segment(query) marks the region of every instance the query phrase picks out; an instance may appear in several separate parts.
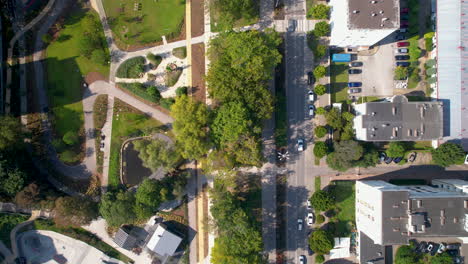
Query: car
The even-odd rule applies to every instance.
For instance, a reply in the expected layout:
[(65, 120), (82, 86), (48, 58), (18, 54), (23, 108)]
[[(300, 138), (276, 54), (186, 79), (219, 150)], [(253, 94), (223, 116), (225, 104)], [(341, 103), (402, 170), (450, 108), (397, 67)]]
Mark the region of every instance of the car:
[(395, 40), (400, 41), (401, 40), (405, 40), (406, 38), (407, 37), (403, 34), (398, 34), (395, 36)]
[(402, 28), (407, 28), (410, 26), (407, 24), (401, 24), (400, 26), (400, 30)]
[(309, 226), (313, 224), (314, 222), (314, 214), (311, 212), (309, 212), (307, 216), (307, 223)]
[(449, 250), (460, 250), (458, 249), (462, 246), (461, 245), (460, 243), (452, 243), (447, 245), (446, 244), (446, 249)]
[(417, 156), (417, 153), (415, 152), (413, 152), (409, 154), (408, 159), (409, 162), (414, 162)]
[(298, 231), (302, 231), (303, 224), (303, 220), (301, 219), (299, 219), (297, 220), (298, 224)]
[(384, 161), (386, 164), (390, 164), (393, 160), (393, 158), (391, 157), (386, 157)]
[(421, 241), (416, 248), (416, 252), (420, 253), (424, 253), (427, 246), (427, 242), (423, 241)]
[(362, 85), (362, 83), (360, 82), (348, 82), (348, 87), (361, 87)]
[(361, 88), (352, 88), (348, 90), (348, 94), (359, 93), (361, 92)]
[(48, 113), (49, 111), (49, 107), (45, 106), (47, 107), (43, 107), (43, 111), (44, 113)]
[(402, 161), (403, 159), (403, 157), (397, 157), (393, 159), (393, 162), (397, 164), (398, 163)]
[(315, 114), (315, 109), (314, 105), (309, 105), (309, 117), (313, 117)]
[(453, 257), (453, 262), (456, 264), (462, 264), (463, 262), (462, 258), (460, 256), (457, 256)]
[(362, 67), (363, 65), (363, 63), (358, 61), (354, 61), (356, 62), (351, 62), (349, 63), (349, 67)]
[(453, 257), (459, 256), (459, 252), (460, 253), (458, 249), (448, 249), (446, 250), (447, 254), (448, 254)]
[(290, 32), (294, 32), (296, 28), (296, 20), (289, 20), (288, 23), (288, 31)]
[(403, 20), (400, 22), (400, 26), (403, 27), (404, 26), (405, 27), (409, 27), (409, 22), (407, 20)]
[(399, 11), (402, 13), (408, 13), (409, 12), (409, 8), (403, 8)]
[(407, 13), (404, 13), (400, 14), (400, 19), (403, 20), (408, 20), (409, 19), (409, 15)]
[(27, 262), (25, 257), (20, 257), (17, 259), (17, 263), (20, 264), (26, 264)]
[(438, 246), (437, 253), (439, 254), (444, 253), (442, 252), (446, 251), (446, 244), (444, 243), (440, 243), (439, 248)]
[(304, 150), (304, 140), (302, 139), (298, 139), (297, 142), (297, 150), (300, 152)]
[(104, 140), (106, 136), (103, 134), (101, 134), (101, 140)]
[(425, 253), (428, 253), (432, 251), (434, 247), (434, 244), (431, 242), (429, 242), (425, 250)]
[(300, 255), (299, 258), (299, 263), (301, 264), (305, 264), (305, 259), (306, 259), (304, 255)]
[(308, 85), (313, 85), (315, 83), (315, 79), (313, 74), (310, 70), (307, 74), (308, 78)]
[(307, 200), (307, 209), (311, 210), (312, 208), (310, 200)]
[(379, 155), (379, 163), (383, 162), (387, 157), (386, 153), (384, 152), (380, 152)]
[(397, 50), (396, 48), (396, 53), (401, 53), (405, 54), (409, 52), (410, 51), (406, 48), (398, 48)]
[(396, 64), (397, 68), (398, 66), (405, 67), (409, 67), (410, 65), (410, 63), (405, 61), (397, 61)]
[(410, 43), (408, 42), (398, 42), (397, 45), (399, 47), (406, 47), (410, 45)]
[(309, 90), (308, 93), (308, 100), (312, 102), (315, 100), (315, 93), (313, 91)]
[(468, 155), (466, 155), (465, 159), (464, 164), (467, 164), (468, 166)]
[(404, 33), (408, 32), (408, 29), (406, 28), (400, 28), (399, 31), (400, 33)]
[(362, 73), (362, 70), (358, 69), (349, 69), (348, 72), (350, 74), (358, 74)]
[(396, 54), (395, 59), (399, 61), (404, 60), (409, 60), (410, 56), (409, 58), (409, 55), (397, 55)]

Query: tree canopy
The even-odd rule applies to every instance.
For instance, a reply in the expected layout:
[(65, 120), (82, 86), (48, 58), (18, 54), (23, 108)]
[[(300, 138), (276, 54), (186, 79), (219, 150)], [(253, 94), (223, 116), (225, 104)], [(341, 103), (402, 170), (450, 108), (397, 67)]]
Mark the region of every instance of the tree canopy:
[(17, 118), (10, 116), (0, 116), (0, 150), (12, 149), (12, 147), (17, 148), (16, 144), (18, 144), (22, 139), (23, 134), (21, 124)]
[(135, 202), (135, 198), (133, 193), (131, 192), (117, 191), (119, 192), (107, 192), (102, 196), (99, 208), (100, 213), (110, 226), (114, 226), (117, 227), (123, 224), (133, 223), (136, 219), (134, 208)]
[(342, 129), (344, 124), (343, 119), (341, 115), (340, 110), (334, 107), (324, 114), (328, 125), (335, 129), (339, 130)]
[(388, 149), (386, 151), (387, 156), (390, 157), (395, 158), (400, 157), (404, 157), (404, 155), (406, 151), (406, 144), (403, 142), (391, 142), (389, 145)]
[(135, 210), (137, 214), (138, 218), (143, 219), (147, 218), (154, 214), (160, 205), (163, 201), (167, 200), (168, 191), (166, 190), (163, 191), (164, 187), (156, 180), (152, 179), (145, 179), (139, 186), (135, 195), (136, 202), (136, 206)]
[(315, 26), (314, 31), (315, 36), (319, 37), (328, 35), (330, 32), (330, 25), (325, 21), (320, 21), (322, 22), (318, 22)]
[(5, 159), (0, 161), (0, 193), (6, 194), (8, 196), (12, 197), (23, 188), (26, 182), (28, 175), (24, 171), (20, 169), (12, 162)]
[(334, 248), (334, 243), (333, 236), (328, 232), (324, 230), (319, 229), (312, 232), (312, 233), (309, 237), (309, 245), (310, 249), (316, 253), (321, 254), (328, 254), (330, 250)]
[(412, 264), (419, 263), (419, 255), (415, 252), (414, 251), (411, 246), (403, 245), (398, 248), (395, 257), (395, 264)]
[(345, 140), (334, 143), (334, 152), (333, 152), (327, 156), (327, 163), (330, 168), (340, 171), (345, 171), (353, 166), (355, 161), (359, 160), (363, 154), (363, 148), (358, 142), (350, 140)]
[(215, 118), (211, 127), (213, 135), (214, 140), (217, 144), (221, 146), (225, 146), (230, 143), (235, 142), (240, 140), (242, 135), (245, 135), (250, 133), (253, 122), (250, 120), (248, 111), (243, 106), (240, 102), (230, 102), (225, 104), (224, 104), (217, 109)]
[(326, 86), (321, 84), (317, 84), (319, 85), (316, 85), (314, 90), (316, 94), (320, 96), (325, 94), (326, 92)]
[(133, 143), (135, 150), (139, 152), (139, 156), (142, 161), (144, 166), (150, 169), (154, 172), (158, 170), (159, 168), (163, 168), (168, 171), (174, 170), (177, 164), (181, 161), (181, 157), (179, 153), (175, 150), (175, 147), (162, 139), (156, 138), (151, 140), (142, 140), (134, 141)]
[(460, 164), (464, 163), (465, 153), (461, 145), (449, 142), (447, 142), (442, 144), (436, 149), (432, 150), (432, 158), (435, 164), (440, 165), (438, 166), (446, 167), (455, 164)]
[(317, 19), (328, 19), (329, 17), (330, 6), (322, 4), (316, 4), (318, 5), (314, 5), (311, 9), (311, 14), (312, 18)]
[(316, 69), (313, 70), (313, 74), (315, 77), (315, 78), (319, 79), (325, 76), (326, 74), (326, 67), (322, 65), (320, 65), (314, 68)]
[(310, 199), (312, 205), (314, 209), (322, 211), (326, 211), (330, 210), (333, 206), (334, 205), (334, 201), (332, 197), (329, 192), (321, 190), (317, 190), (319, 191), (314, 192)]
[(243, 18), (249, 20), (253, 18), (257, 15), (256, 12), (256, 2), (252, 0), (216, 0), (212, 2), (214, 9), (218, 10), (219, 14), (219, 19), (218, 23), (222, 24), (221, 28), (225, 30), (233, 28), (235, 21)]
[(328, 154), (329, 150), (329, 149), (325, 142), (321, 141), (315, 142), (313, 152), (315, 157), (317, 158), (321, 158)]

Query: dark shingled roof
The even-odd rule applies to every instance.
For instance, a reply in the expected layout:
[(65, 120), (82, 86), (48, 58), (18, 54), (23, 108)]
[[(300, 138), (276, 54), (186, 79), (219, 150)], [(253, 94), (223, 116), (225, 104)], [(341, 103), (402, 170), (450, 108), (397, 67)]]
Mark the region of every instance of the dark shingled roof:
[(364, 264), (370, 262), (374, 264), (384, 264), (385, 262), (385, 247), (381, 245), (375, 244), (373, 240), (366, 235), (365, 233), (361, 232), (360, 231), (359, 237), (360, 235), (359, 246), (359, 257), (360, 263)]
[(130, 250), (134, 248), (136, 244), (136, 238), (131, 233), (131, 227), (126, 226), (122, 226), (117, 232), (114, 238), (114, 242), (119, 246), (125, 249)]
[[(400, 24), (400, 11), (399, 0), (348, 0), (348, 10), (349, 14), (348, 19), (348, 24), (350, 29), (384, 29), (399, 28)], [(371, 15), (375, 13), (375, 17)]]

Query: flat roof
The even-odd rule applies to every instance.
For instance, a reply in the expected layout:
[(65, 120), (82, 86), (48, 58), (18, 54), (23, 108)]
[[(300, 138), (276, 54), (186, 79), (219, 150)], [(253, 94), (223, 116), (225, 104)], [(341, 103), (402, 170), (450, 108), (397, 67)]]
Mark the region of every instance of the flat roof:
[(167, 230), (162, 224), (159, 224), (147, 245), (150, 250), (162, 256), (172, 256), (176, 251), (179, 245), (182, 241), (182, 238), (181, 238)]
[(350, 29), (380, 29), (399, 28), (400, 24), (400, 7), (399, 0), (348, 0), (348, 25)]

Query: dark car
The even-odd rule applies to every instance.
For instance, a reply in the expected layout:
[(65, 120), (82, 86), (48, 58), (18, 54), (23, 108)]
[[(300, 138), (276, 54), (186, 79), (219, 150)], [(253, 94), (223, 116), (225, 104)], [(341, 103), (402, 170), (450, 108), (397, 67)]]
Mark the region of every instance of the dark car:
[(348, 90), (348, 94), (359, 93), (361, 92), (361, 89), (359, 88), (352, 88)]
[(407, 37), (403, 34), (398, 34), (395, 36), (395, 40), (400, 41), (401, 40), (405, 40), (406, 38)]
[(412, 152), (412, 154), (411, 152), (408, 158), (409, 163), (410, 162), (414, 162), (417, 156), (417, 153), (416, 152)]
[(400, 26), (403, 27), (405, 27), (403, 26), (407, 27), (409, 26), (409, 22), (407, 20), (403, 20), (400, 22)]
[(350, 74), (358, 74), (362, 73), (362, 70), (358, 69), (349, 69), (348, 72)]
[[(428, 245), (427, 249), (428, 253), (430, 253), (431, 256), (434, 256), (436, 254), (439, 247), (439, 244), (437, 243), (430, 242)], [(433, 245), (432, 246), (432, 247), (429, 246)]]
[(396, 64), (396, 66), (407, 67), (411, 66), (410, 65), (410, 63), (405, 61), (397, 61)]
[(387, 157), (386, 153), (384, 152), (380, 152), (379, 155), (379, 163), (383, 162)]
[(449, 244), (446, 246), (447, 250), (458, 250), (461, 246), (461, 244), (459, 243), (453, 243)]
[(308, 85), (313, 85), (315, 82), (315, 78), (312, 72), (310, 70), (307, 74), (308, 78)]
[(348, 87), (361, 87), (362, 85), (362, 83), (360, 82), (348, 82)]
[(398, 163), (402, 161), (403, 159), (403, 157), (398, 157), (394, 158), (393, 162), (397, 164)]
[(403, 13), (400, 15), (400, 19), (404, 20), (408, 20), (409, 19), (409, 15), (407, 13)]
[(363, 63), (362, 62), (356, 61), (357, 62), (353, 62), (349, 63), (349, 67), (359, 67), (363, 66)]
[(458, 253), (460, 253), (458, 249), (452, 249), (450, 250), (446, 250), (446, 251), (450, 256), (455, 257), (461, 255)]
[(384, 161), (386, 164), (390, 164), (393, 160), (393, 158), (391, 157), (386, 157)]
[(397, 45), (399, 47), (406, 47), (410, 45), (410, 43), (408, 42), (398, 42)]
[(401, 13), (408, 13), (409, 12), (409, 8), (402, 8), (401, 11)]
[(404, 60), (409, 60), (410, 56), (409, 58), (409, 55), (397, 55), (396, 54), (395, 59), (399, 61)]
[(416, 252), (419, 253), (424, 253), (426, 248), (427, 248), (427, 242), (423, 241), (422, 240), (416, 248)]

